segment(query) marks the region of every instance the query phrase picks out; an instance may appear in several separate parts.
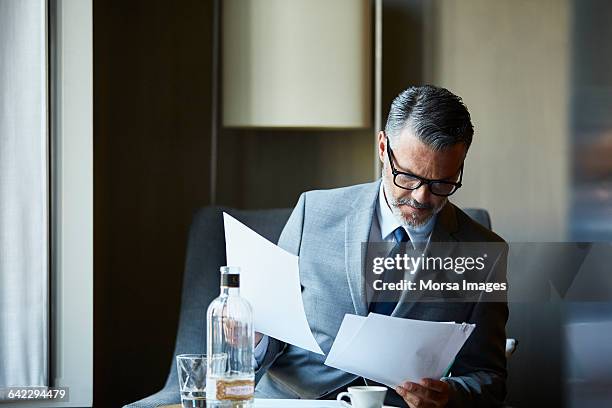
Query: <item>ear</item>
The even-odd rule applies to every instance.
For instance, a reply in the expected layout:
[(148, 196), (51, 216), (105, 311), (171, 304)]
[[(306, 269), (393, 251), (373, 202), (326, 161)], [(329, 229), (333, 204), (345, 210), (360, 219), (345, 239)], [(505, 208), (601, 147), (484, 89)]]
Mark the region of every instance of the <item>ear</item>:
[(378, 136), (378, 147), (379, 159), (383, 164), (386, 156), (386, 136), (384, 131), (379, 131)]

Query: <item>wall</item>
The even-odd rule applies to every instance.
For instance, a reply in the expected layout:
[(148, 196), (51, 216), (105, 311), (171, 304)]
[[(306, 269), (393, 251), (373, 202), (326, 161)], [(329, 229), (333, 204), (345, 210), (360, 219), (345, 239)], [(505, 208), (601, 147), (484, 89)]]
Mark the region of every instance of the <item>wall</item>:
[(331, 188), (372, 181), (374, 132), (370, 129), (355, 130), (315, 131), (222, 129), (219, 144), (218, 203), (240, 208), (259, 208), (294, 207), (301, 192), (314, 189)]
[(158, 0), (106, 1), (94, 1), (94, 166), (95, 312), (94, 341), (95, 359), (94, 406), (117, 407), (150, 394), (161, 388), (170, 367), (178, 318), (182, 274), (188, 229), (193, 210), (209, 203), (211, 37), (212, 3), (195, 0), (172, 2)]
[(563, 241), (567, 235), (569, 136), (568, 126), (569, 40), (568, 4), (566, 0), (504, 0), (492, 2), (487, 0), (435, 1), (431, 9), (428, 40), (431, 53), (430, 82), (449, 88), (462, 97), (470, 110), (475, 127), (474, 143), (466, 162), (464, 180), (465, 185), (454, 199), (462, 206), (481, 206), (490, 210), (495, 230), (508, 240), (536, 240)]
[(383, 0), (383, 38), (382, 43), (383, 49), (382, 84), (382, 126), (384, 127), (392, 100), (402, 91), (410, 86), (419, 85), (424, 83), (427, 66), (427, 51), (425, 42), (426, 26), (425, 13), (427, 9), (425, 0)]
[[(569, 6), (567, 0), (547, 0), (534, 2), (525, 0), (501, 0), (493, 2), (484, 0), (446, 1), (440, 0), (432, 3), (427, 16), (429, 22), (426, 40), (430, 53), (428, 59), (428, 81), (448, 88), (462, 97), (470, 110), (475, 128), (474, 142), (465, 165), (464, 186), (454, 199), (461, 206), (486, 207), (491, 213), (494, 230), (509, 241), (563, 241), (568, 237), (569, 166), (569, 127), (568, 110), (570, 39)], [(518, 406), (561, 406), (563, 398), (562, 377), (562, 330), (563, 308), (558, 304), (509, 303), (510, 315), (507, 327), (507, 336), (519, 339), (519, 347), (508, 363), (508, 403)]]

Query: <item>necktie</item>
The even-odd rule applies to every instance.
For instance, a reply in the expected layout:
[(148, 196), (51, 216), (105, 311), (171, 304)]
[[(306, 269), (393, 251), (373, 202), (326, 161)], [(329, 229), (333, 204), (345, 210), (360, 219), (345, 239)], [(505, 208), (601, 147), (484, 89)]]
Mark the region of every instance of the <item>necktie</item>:
[[(387, 291), (384, 296), (384, 301), (377, 301), (377, 299), (383, 296), (382, 292), (379, 291), (375, 292), (373, 300), (370, 304), (369, 311), (375, 313), (389, 315), (393, 312), (401, 294), (401, 291), (390, 292), (392, 291)], [(409, 242), (409, 237), (404, 228), (403, 227), (399, 227), (392, 231), (396, 240), (396, 244), (387, 257), (392, 258), (400, 252), (403, 243)], [(386, 270), (383, 274), (382, 279), (383, 283), (398, 282), (404, 277), (404, 271), (402, 270), (392, 269), (394, 270)]]
[(395, 238), (398, 244), (399, 243), (404, 243), (409, 241), (409, 237), (406, 231), (403, 227), (397, 227), (393, 232)]

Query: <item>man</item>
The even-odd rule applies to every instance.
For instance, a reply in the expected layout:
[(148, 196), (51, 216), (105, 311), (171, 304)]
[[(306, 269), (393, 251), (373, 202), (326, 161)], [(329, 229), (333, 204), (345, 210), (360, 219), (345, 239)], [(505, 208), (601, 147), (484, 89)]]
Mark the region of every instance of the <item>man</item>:
[[(415, 245), (431, 242), (503, 242), (501, 238), (478, 224), (447, 200), (461, 185), (464, 160), (472, 140), (473, 130), (469, 113), (460, 98), (445, 89), (429, 86), (408, 88), (393, 101), (385, 128), (378, 136), (378, 152), (382, 165), (382, 181), (324, 191), (313, 191), (302, 194), (279, 239), (279, 246), (300, 257), (300, 274), (305, 311), (314, 336), (325, 353), (329, 351), (345, 314), (367, 315), (369, 311), (398, 317), (424, 320), (470, 322), (476, 324), (476, 328), (454, 361), (448, 378), (421, 379), (419, 383), (405, 382), (387, 393), (387, 403), (412, 407), (475, 406), (499, 406), (505, 398), (506, 363), (504, 354), (505, 326), (508, 314), (506, 303), (472, 303), (376, 302), (376, 294), (365, 284), (361, 244), (365, 242), (409, 242)], [(330, 398), (350, 384), (364, 384), (364, 380), (356, 376), (324, 365), (325, 357), (258, 334), (255, 352), (258, 365), (256, 396), (264, 398)], [(505, 279), (505, 257), (495, 265), (497, 275)]]

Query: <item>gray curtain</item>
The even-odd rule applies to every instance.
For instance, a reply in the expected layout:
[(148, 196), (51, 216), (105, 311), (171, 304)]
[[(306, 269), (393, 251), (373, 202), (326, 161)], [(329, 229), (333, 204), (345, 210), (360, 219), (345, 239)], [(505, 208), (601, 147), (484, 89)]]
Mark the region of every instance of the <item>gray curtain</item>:
[(0, 388), (11, 386), (47, 386), (48, 372), (48, 163), (46, 12), (46, 0), (0, 0)]

